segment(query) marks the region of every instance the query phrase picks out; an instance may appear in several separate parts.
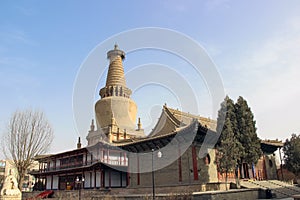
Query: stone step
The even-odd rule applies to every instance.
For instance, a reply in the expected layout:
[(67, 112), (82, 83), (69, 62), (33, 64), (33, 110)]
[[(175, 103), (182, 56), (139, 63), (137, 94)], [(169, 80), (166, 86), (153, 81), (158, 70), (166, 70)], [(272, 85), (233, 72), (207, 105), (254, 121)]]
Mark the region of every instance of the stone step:
[(242, 181), (241, 183), (242, 187), (249, 188), (253, 188), (270, 189), (276, 196), (276, 198), (283, 198), (290, 197), (296, 194), (300, 194), (300, 188), (297, 187), (293, 185), (288, 184), (284, 182), (276, 180), (269, 180), (267, 181)]

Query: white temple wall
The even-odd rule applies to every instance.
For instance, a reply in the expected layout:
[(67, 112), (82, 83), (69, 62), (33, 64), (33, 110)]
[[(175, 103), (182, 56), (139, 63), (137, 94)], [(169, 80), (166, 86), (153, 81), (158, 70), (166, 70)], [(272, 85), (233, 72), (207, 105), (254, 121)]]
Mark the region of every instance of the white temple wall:
[(59, 168), (60, 166), (60, 160), (56, 160), (56, 168)]
[(122, 173), (122, 186), (126, 186), (127, 180), (127, 174), (126, 173)]
[(85, 172), (84, 175), (85, 179), (84, 183), (84, 187), (87, 188), (91, 187), (90, 182), (90, 172)]
[(112, 171), (111, 172), (111, 187), (120, 187), (120, 172)]
[(89, 163), (91, 160), (91, 154), (88, 154), (87, 157), (87, 162)]
[(56, 175), (54, 176), (53, 177), (53, 188), (51, 189), (58, 189), (59, 179), (60, 178)]
[(49, 164), (50, 169), (53, 169), (54, 167), (54, 161), (50, 161), (50, 166)]
[(47, 181), (46, 182), (46, 187), (47, 189), (51, 189), (51, 176), (46, 176)]
[(109, 187), (109, 173), (110, 172), (106, 171), (103, 173), (105, 174), (104, 177), (105, 182), (104, 187)]
[(93, 188), (95, 184), (94, 185), (95, 177), (95, 173), (93, 172), (91, 173), (90, 174), (90, 179), (91, 177), (90, 183), (90, 187), (92, 187)]
[(101, 173), (100, 172), (96, 172), (96, 187), (101, 187)]

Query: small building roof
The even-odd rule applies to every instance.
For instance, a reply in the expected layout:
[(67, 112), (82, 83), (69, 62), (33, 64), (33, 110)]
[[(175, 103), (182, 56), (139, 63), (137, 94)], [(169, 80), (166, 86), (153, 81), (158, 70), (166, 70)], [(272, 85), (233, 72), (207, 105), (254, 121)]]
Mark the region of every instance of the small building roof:
[(277, 149), (283, 147), (283, 145), (282, 141), (276, 140), (262, 140), (261, 143), (261, 148), (264, 153), (268, 153), (270, 154), (274, 153)]

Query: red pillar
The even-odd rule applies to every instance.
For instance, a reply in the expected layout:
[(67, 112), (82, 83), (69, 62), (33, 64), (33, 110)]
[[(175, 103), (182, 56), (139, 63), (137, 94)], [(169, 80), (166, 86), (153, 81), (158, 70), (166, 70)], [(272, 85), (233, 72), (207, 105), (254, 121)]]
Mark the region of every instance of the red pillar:
[(179, 182), (182, 182), (182, 166), (181, 153), (180, 146), (178, 143), (178, 171), (179, 175), (178, 173), (179, 177)]
[(194, 180), (199, 180), (198, 174), (197, 159), (196, 147), (193, 145), (192, 148), (192, 154), (193, 168)]
[(109, 149), (107, 149), (107, 162), (109, 165)]
[(140, 169), (139, 164), (139, 156), (137, 153), (137, 185), (140, 185), (140, 172), (139, 167)]
[(263, 155), (263, 171), (265, 172), (263, 172), (265, 180), (269, 179), (268, 178), (267, 175), (266, 162), (265, 155)]
[[(83, 181), (82, 185), (82, 189), (86, 188), (85, 187), (85, 181)], [(85, 175), (84, 171), (83, 171), (81, 176), (84, 177), (84, 173)]]
[(92, 172), (90, 170), (90, 185), (89, 183), (91, 189), (92, 187)]
[[(127, 166), (125, 165), (127, 165), (126, 160), (126, 153), (123, 154), (124, 158), (123, 161), (123, 165)], [(129, 162), (128, 165), (129, 167)]]
[(97, 173), (96, 175), (96, 170), (94, 168), (94, 188), (96, 188), (96, 182), (97, 178), (96, 180)]
[(87, 151), (85, 154), (85, 165), (87, 165), (87, 159), (88, 155), (87, 157)]
[(51, 191), (53, 188), (53, 175), (51, 175)]
[(101, 178), (100, 176), (101, 180), (101, 187), (104, 188), (104, 179), (105, 181), (104, 176), (104, 172), (102, 168), (101, 171)]
[[(130, 182), (130, 168), (129, 163), (128, 161), (127, 168), (127, 186), (129, 186)], [(124, 162), (126, 165), (126, 153), (124, 153)]]
[(109, 169), (109, 188), (111, 188), (111, 169)]
[(44, 181), (45, 184), (45, 190), (47, 187), (47, 177), (44, 178), (45, 182)]

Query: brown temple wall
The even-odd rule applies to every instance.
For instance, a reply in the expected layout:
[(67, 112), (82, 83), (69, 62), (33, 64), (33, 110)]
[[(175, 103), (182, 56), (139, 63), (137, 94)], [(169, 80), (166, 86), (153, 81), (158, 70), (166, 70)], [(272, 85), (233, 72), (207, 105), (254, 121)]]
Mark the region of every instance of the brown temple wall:
[(275, 156), (274, 156), (271, 154), (265, 156), (266, 166), (267, 177), (269, 180), (274, 179), (278, 179), (277, 174), (277, 169), (276, 165)]
[[(181, 157), (181, 163), (178, 158), (168, 166), (165, 167), (156, 171), (155, 172), (155, 185), (160, 186), (169, 186), (192, 185), (196, 184), (201, 185), (208, 183), (218, 183), (217, 168), (215, 162), (215, 150), (211, 150), (209, 153), (209, 158), (199, 158), (198, 153), (200, 149), (200, 145), (195, 147), (196, 156), (193, 160), (192, 146), (191, 145)], [(152, 175), (151, 171), (146, 173), (130, 173), (130, 183), (129, 188), (150, 187), (152, 186)], [(130, 164), (133, 170), (137, 171), (137, 162), (131, 162)], [(152, 165), (150, 156), (147, 161), (149, 161), (143, 165)], [(139, 160), (139, 167), (142, 167), (143, 161)], [(136, 161), (136, 158), (132, 158), (128, 160)], [(196, 172), (198, 176), (198, 181), (195, 176), (195, 174)], [(140, 181), (138, 181), (138, 177), (140, 177)], [(172, 153), (178, 153), (177, 151)], [(133, 165), (136, 167), (132, 167)]]

